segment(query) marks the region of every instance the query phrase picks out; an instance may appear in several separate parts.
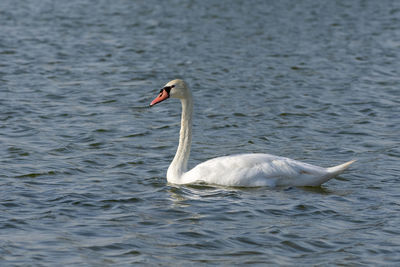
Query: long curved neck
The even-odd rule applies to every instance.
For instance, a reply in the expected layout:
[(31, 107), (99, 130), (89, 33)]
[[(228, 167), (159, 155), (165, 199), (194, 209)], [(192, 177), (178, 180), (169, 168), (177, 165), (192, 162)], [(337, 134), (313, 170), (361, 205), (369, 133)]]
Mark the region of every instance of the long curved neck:
[(192, 124), (193, 102), (192, 97), (189, 91), (187, 98), (181, 99), (182, 108), (181, 125), (179, 143), (175, 156), (168, 169), (167, 174), (167, 180), (172, 183), (179, 183), (182, 176), (187, 170), (187, 165), (190, 154), (191, 143), (192, 135)]

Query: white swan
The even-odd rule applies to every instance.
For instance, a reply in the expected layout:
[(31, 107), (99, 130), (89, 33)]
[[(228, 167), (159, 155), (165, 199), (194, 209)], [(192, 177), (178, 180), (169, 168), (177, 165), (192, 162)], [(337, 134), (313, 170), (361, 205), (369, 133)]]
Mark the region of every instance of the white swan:
[(215, 158), (204, 162), (187, 171), (187, 164), (190, 153), (192, 134), (192, 120), (193, 102), (191, 92), (183, 80), (176, 79), (169, 82), (161, 89), (159, 95), (150, 103), (150, 107), (171, 97), (180, 99), (182, 106), (182, 111), (180, 135), (178, 148), (174, 158), (167, 171), (167, 182), (175, 184), (187, 184), (203, 182), (216, 185), (248, 187), (265, 186), (318, 186), (344, 171), (355, 160), (330, 168), (323, 168), (287, 158), (266, 154), (242, 154)]

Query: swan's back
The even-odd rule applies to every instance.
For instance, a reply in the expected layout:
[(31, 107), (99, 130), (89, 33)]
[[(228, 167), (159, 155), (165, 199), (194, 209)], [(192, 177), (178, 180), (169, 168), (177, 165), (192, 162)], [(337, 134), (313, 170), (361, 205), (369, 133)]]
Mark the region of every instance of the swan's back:
[(228, 186), (317, 186), (330, 179), (342, 171), (337, 170), (334, 174), (327, 169), (287, 158), (266, 154), (241, 154), (236, 155), (220, 157), (208, 160), (198, 165), (183, 175), (182, 183), (188, 183), (203, 182), (213, 184)]

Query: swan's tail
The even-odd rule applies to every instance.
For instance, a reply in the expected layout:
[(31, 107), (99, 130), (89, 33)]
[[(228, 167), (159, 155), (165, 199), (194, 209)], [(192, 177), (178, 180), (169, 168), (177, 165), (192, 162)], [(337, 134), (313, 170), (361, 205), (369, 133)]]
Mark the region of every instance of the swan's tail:
[(355, 162), (357, 160), (352, 160), (342, 164), (338, 165), (333, 167), (327, 168), (327, 170), (329, 174), (330, 177), (333, 177), (341, 173), (348, 168), (351, 164)]

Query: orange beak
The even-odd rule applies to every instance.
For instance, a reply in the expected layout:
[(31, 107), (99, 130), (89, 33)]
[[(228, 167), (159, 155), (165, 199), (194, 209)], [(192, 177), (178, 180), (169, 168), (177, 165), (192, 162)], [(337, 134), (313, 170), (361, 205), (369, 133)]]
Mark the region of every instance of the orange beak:
[(150, 103), (150, 107), (167, 99), (168, 97), (169, 99), (169, 94), (165, 89), (161, 89), (161, 90), (158, 96)]

